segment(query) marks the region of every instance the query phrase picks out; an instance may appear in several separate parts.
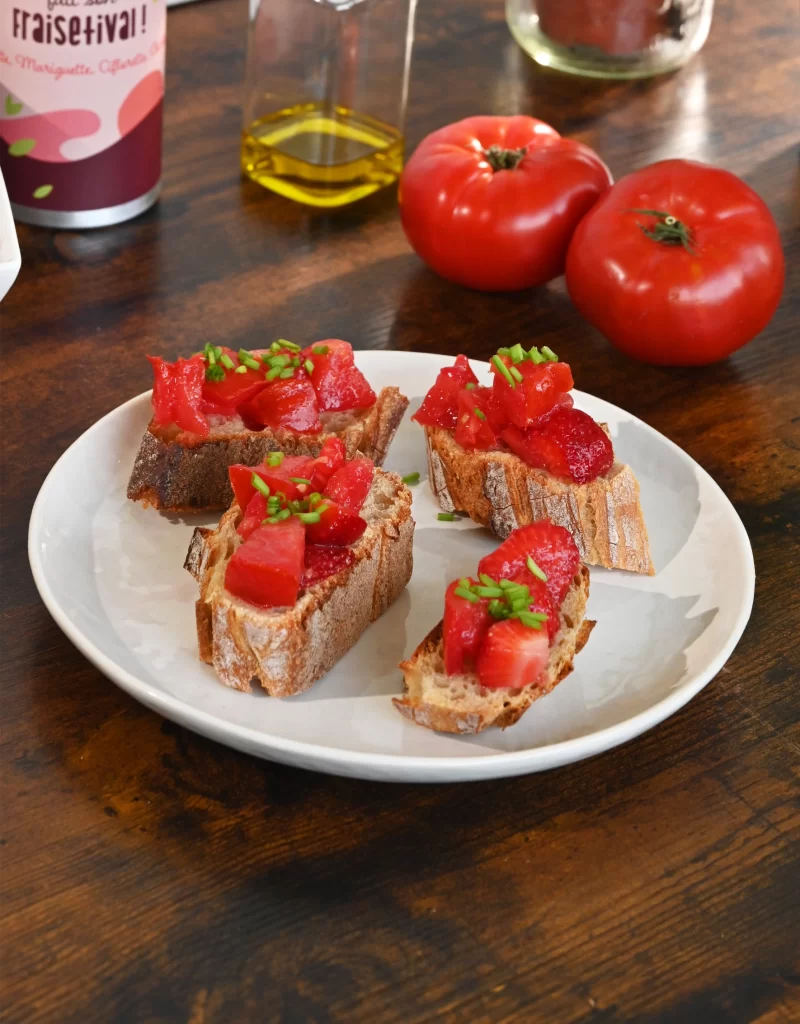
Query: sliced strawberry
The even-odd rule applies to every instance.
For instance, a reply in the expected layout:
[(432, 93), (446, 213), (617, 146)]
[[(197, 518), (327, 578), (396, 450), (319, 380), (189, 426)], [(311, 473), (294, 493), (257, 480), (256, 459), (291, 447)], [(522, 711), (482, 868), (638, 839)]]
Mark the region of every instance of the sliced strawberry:
[(228, 592), (251, 604), (264, 608), (290, 606), (296, 602), (304, 570), (305, 530), (297, 517), (291, 517), (283, 522), (259, 527), (235, 551), (226, 568), (225, 587)]
[(239, 407), (239, 413), (247, 426), (253, 429), (262, 429), (267, 426), (273, 430), (283, 428), (298, 433), (319, 433), (322, 427), (319, 417), (319, 408), (314, 390), (307, 377), (296, 376), (288, 379), (277, 379)]
[(237, 529), (237, 531), (242, 538), (246, 539), (259, 527), (267, 516), (267, 504), (265, 496), (259, 492), (254, 490), (252, 495), (247, 505), (245, 513)]
[(516, 455), (533, 468), (545, 470), (554, 476), (564, 479), (570, 479), (570, 471), (566, 456), (557, 442), (536, 428), (529, 428), (523, 432), (518, 427), (510, 426), (501, 432), (500, 437)]
[(306, 474), (311, 482), (311, 491), (322, 492), (329, 479), (345, 462), (346, 452), (344, 444), (339, 437), (329, 437), (325, 441), (319, 454)]
[(559, 607), (580, 565), (580, 556), (572, 536), (566, 528), (554, 524), (548, 520), (543, 520), (518, 528), (493, 552), (483, 558), (479, 564), (479, 572), (487, 574), (497, 581), (504, 579), (516, 579), (527, 569), (527, 558), (531, 557), (547, 577), (547, 587)]
[(464, 389), (459, 393), (457, 422), (454, 437), (455, 441), (467, 450), (487, 450), (497, 446), (497, 437), (487, 417), (488, 396), (489, 388), (476, 388), (472, 390)]
[(443, 638), (445, 671), (449, 676), (474, 671), (482, 638), (493, 621), (488, 611), (488, 600), (482, 599), (474, 603), (465, 598), (456, 595), (455, 591), (460, 585), (460, 581), (453, 581), (446, 591), (443, 624)]
[(203, 411), (207, 413), (230, 416), (235, 414), (239, 406), (253, 397), (268, 384), (265, 379), (265, 369), (246, 368), (245, 372), (241, 374), (234, 372), (240, 365), (238, 354), (224, 346), (222, 350), (234, 364), (234, 369), (228, 369), (220, 364), (225, 375), (221, 381), (210, 381), (204, 378), (202, 391), (203, 403)]
[(360, 511), (371, 489), (375, 469), (373, 461), (363, 457), (359, 457), (344, 464), (332, 474), (323, 492), (323, 496), (355, 513)]
[(355, 560), (355, 555), (351, 548), (344, 547), (330, 547), (307, 544), (305, 550), (305, 569), (302, 581), (303, 587), (308, 587), (351, 566)]
[[(355, 365), (352, 347), (349, 343), (336, 339), (329, 339), (310, 346), (302, 352), (304, 361), (309, 360), (314, 365), (310, 378), (317, 396), (319, 407), (322, 411), (342, 411), (365, 408), (374, 404), (376, 396), (363, 374)], [(313, 352), (327, 347), (327, 352)]]
[(519, 689), (538, 681), (547, 667), (549, 656), (548, 636), (546, 630), (531, 628), (514, 619), (508, 619), (491, 624), (483, 639), (478, 656), (477, 671), (481, 686), (492, 689), (510, 688)]
[(455, 430), (458, 410), (458, 394), (468, 384), (477, 385), (477, 378), (470, 366), (467, 357), (461, 354), (456, 357), (455, 364), (440, 371), (434, 384), (427, 393), (420, 407), (411, 419), (425, 426), (436, 426), (451, 430)]
[(205, 364), (200, 355), (187, 359), (179, 359), (172, 364), (158, 357), (148, 357), (154, 372), (153, 397), (154, 423), (160, 426), (177, 425), (180, 429), (204, 437), (208, 435), (210, 427), (201, 409)]
[(362, 536), (367, 527), (365, 520), (342, 506), (326, 500), (318, 507), (322, 509), (320, 522), (310, 524), (306, 526), (308, 543), (341, 547), (351, 545)]
[(566, 466), (566, 477), (580, 484), (587, 483), (607, 473), (614, 461), (613, 446), (607, 434), (589, 415), (575, 408), (565, 408), (555, 411), (545, 419), (541, 433), (559, 447)]

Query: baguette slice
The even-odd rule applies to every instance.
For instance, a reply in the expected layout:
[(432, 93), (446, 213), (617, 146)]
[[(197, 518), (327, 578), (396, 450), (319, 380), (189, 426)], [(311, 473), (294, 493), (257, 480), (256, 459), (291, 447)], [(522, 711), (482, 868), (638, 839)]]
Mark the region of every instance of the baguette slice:
[(232, 464), (257, 465), (271, 452), (281, 451), (288, 455), (318, 455), (326, 439), (334, 435), (343, 439), (348, 459), (360, 452), (381, 466), (408, 404), (408, 399), (394, 387), (381, 389), (374, 405), (368, 411), (322, 414), (323, 432), (316, 435), (300, 435), (288, 430), (249, 431), (238, 418), (213, 425), (210, 437), (203, 439), (185, 433), (168, 442), (153, 433), (149, 427), (142, 440), (128, 485), (127, 498), (161, 510), (176, 513), (227, 508), (233, 499), (227, 469)]
[(411, 493), (397, 474), (376, 470), (373, 486), (361, 513), (369, 527), (354, 547), (355, 563), (303, 591), (292, 608), (260, 609), (237, 598), (224, 589), (225, 570), (230, 557), (241, 542), (236, 530), (242, 514), (235, 501), (215, 530), (196, 527), (184, 565), (200, 583), (200, 597), (195, 606), (200, 660), (212, 664), (222, 684), (250, 693), (255, 681), (271, 696), (286, 697), (308, 690), (352, 647), (369, 624), (381, 616), (402, 592), (411, 576), (414, 522), (411, 516)]
[(572, 671), (574, 657), (586, 643), (595, 623), (584, 618), (589, 591), (589, 571), (582, 565), (566, 595), (560, 610), (560, 628), (551, 647), (550, 660), (544, 681), (518, 689), (488, 689), (481, 686), (476, 675), (447, 676), (444, 670), (442, 624), (441, 620), (419, 645), (411, 657), (399, 665), (404, 675), (404, 696), (392, 699), (395, 706), (405, 718), (431, 730), (461, 734), (476, 734), (491, 726), (505, 728), (516, 723), (534, 701), (548, 693)]
[(639, 500), (639, 485), (630, 467), (615, 462), (606, 476), (582, 485), (559, 480), (543, 470), (533, 469), (513, 453), (504, 451), (466, 451), (448, 430), (436, 427), (425, 427), (430, 482), (439, 504), (445, 512), (465, 512), (474, 521), (488, 528), (497, 536), (505, 540), (515, 528), (546, 518), (568, 529), (574, 538), (583, 562), (653, 575), (655, 571), (651, 559), (647, 532)]

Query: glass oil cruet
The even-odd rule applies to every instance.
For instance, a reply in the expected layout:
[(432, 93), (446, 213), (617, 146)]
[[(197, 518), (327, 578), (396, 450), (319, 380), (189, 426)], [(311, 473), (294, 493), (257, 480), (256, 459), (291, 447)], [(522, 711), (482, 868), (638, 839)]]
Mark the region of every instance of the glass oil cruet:
[(243, 173), (268, 189), (312, 206), (333, 207), (348, 204), (396, 181), (403, 166), (404, 124), (416, 0), (250, 0), (243, 136), (241, 158)]

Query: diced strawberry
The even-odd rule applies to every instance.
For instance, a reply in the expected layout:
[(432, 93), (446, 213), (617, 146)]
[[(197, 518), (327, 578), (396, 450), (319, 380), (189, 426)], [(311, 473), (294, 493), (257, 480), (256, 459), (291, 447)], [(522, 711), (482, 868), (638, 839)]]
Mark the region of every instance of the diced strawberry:
[(277, 379), (239, 407), (239, 413), (246, 424), (253, 429), (262, 429), (268, 427), (274, 430), (281, 428), (288, 429), (298, 433), (319, 433), (322, 427), (319, 417), (319, 408), (314, 390), (307, 377), (296, 376), (288, 379)]
[(575, 408), (565, 408), (553, 412), (543, 423), (542, 434), (559, 447), (567, 468), (565, 476), (580, 484), (587, 483), (607, 473), (614, 461), (613, 447), (610, 439), (600, 426), (587, 414)]
[(259, 527), (237, 548), (226, 567), (225, 588), (232, 594), (251, 604), (264, 608), (290, 606), (296, 602), (304, 571), (305, 531), (301, 522), (294, 516), (282, 522)]
[(479, 572), (487, 574), (497, 581), (504, 579), (517, 579), (526, 569), (527, 558), (531, 557), (547, 577), (547, 587), (556, 603), (559, 607), (580, 565), (580, 556), (572, 536), (566, 528), (554, 524), (548, 520), (542, 520), (532, 524), (518, 528), (493, 552), (482, 559), (478, 566)]
[(454, 435), (455, 441), (467, 450), (487, 450), (497, 446), (497, 437), (487, 417), (487, 393), (490, 389), (476, 388), (472, 390), (464, 389), (459, 393), (457, 422)]
[(158, 357), (148, 357), (154, 372), (153, 397), (154, 423), (159, 426), (177, 425), (180, 429), (205, 437), (209, 432), (209, 425), (201, 409), (202, 389), (206, 367), (200, 355), (187, 359), (179, 359), (172, 364)]
[(319, 522), (306, 525), (308, 543), (341, 547), (353, 544), (362, 536), (367, 527), (365, 520), (342, 506), (326, 500), (318, 507), (323, 508)]
[(548, 634), (548, 639), (551, 645), (560, 626), (558, 607), (545, 582), (533, 575), (527, 569), (515, 577), (515, 581), (528, 587), (531, 595), (528, 607), (529, 611), (547, 615), (547, 622), (545, 626)]
[(549, 657), (548, 636), (546, 630), (527, 627), (514, 618), (496, 622), (490, 626), (483, 639), (478, 656), (477, 671), (481, 685), (490, 689), (512, 688), (519, 689), (538, 681), (547, 665)]
[(204, 378), (202, 391), (204, 412), (226, 416), (234, 415), (240, 405), (252, 398), (267, 385), (264, 369), (255, 370), (247, 367), (245, 373), (241, 374), (234, 372), (240, 365), (238, 354), (227, 347), (223, 347), (222, 352), (229, 357), (235, 366), (233, 370), (222, 367), (225, 374), (224, 379), (217, 381), (210, 381)]
[(349, 548), (320, 546), (307, 543), (305, 550), (305, 569), (302, 581), (303, 587), (308, 587), (351, 566), (355, 560), (355, 553)]
[(345, 462), (346, 452), (344, 444), (339, 437), (328, 437), (324, 443), (320, 452), (306, 474), (311, 482), (310, 492), (322, 492), (329, 479)]
[[(376, 396), (363, 374), (355, 365), (352, 347), (349, 343), (336, 339), (329, 339), (310, 346), (303, 351), (303, 359), (313, 362), (313, 370), (310, 377), (321, 411), (342, 411), (365, 408), (374, 404)], [(313, 349), (327, 348), (327, 353), (315, 353)]]
[(425, 426), (436, 426), (451, 430), (455, 430), (458, 410), (458, 397), (460, 392), (468, 383), (477, 385), (477, 378), (470, 366), (466, 355), (459, 354), (453, 366), (444, 368), (440, 371), (434, 384), (427, 393), (420, 407), (411, 419)]
[(555, 440), (535, 428), (529, 428), (523, 431), (514, 426), (510, 426), (501, 432), (500, 437), (516, 455), (533, 468), (545, 470), (554, 476), (564, 479), (570, 479), (569, 467), (565, 454)]
[(359, 457), (344, 464), (332, 474), (323, 492), (323, 496), (351, 511), (356, 513), (360, 511), (371, 489), (375, 469), (373, 461), (363, 457)]
[(456, 595), (455, 591), (460, 585), (460, 581), (453, 581), (446, 590), (443, 624), (443, 639), (445, 670), (448, 675), (460, 674), (475, 670), (479, 650), (482, 638), (493, 621), (488, 611), (488, 600), (482, 599), (477, 602), (471, 602), (467, 599)]
[(237, 529), (237, 531), (242, 538), (246, 539), (259, 527), (267, 516), (267, 505), (266, 498), (260, 492), (253, 490), (253, 493), (247, 505), (244, 516)]

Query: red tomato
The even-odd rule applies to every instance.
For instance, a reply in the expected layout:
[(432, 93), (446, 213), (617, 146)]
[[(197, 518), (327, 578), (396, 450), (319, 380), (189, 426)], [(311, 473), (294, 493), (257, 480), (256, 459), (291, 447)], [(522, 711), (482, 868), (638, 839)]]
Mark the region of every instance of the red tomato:
[[(454, 593), (462, 585), (457, 579), (448, 586), (445, 596), (445, 603), (442, 627), (445, 671), (448, 675), (456, 675), (474, 670), (483, 636), (494, 621), (488, 611), (488, 599), (482, 599), (477, 602), (472, 602)], [(478, 581), (467, 577), (472, 585)]]
[(197, 434), (202, 437), (208, 435), (210, 427), (201, 410), (205, 366), (201, 358), (179, 359), (172, 364), (158, 357), (148, 356), (154, 375), (152, 402), (154, 412), (153, 421), (156, 426), (176, 425), (182, 430)]
[(751, 340), (767, 325), (778, 305), (784, 282), (784, 261), (778, 229), (764, 202), (743, 182), (732, 173), (695, 162), (675, 159), (660, 162), (624, 177), (604, 196), (579, 225), (570, 244), (566, 272), (568, 292), (581, 313), (617, 347), (637, 359), (660, 365), (703, 365), (720, 360)]
[(366, 521), (358, 515), (351, 512), (344, 507), (327, 500), (324, 503), (325, 508), (322, 512), (320, 522), (306, 525), (308, 544), (331, 546), (348, 546), (354, 544), (363, 534), (367, 527)]
[(539, 120), (524, 116), (503, 117), (475, 116), (441, 128), (425, 138), (410, 159), (401, 177), (399, 202), (404, 230), (413, 249), (438, 274), (456, 283), (487, 291), (517, 290), (543, 284), (562, 274), (570, 238), (578, 223), (613, 180), (607, 167), (591, 149), (576, 141), (562, 138), (553, 128)]
[(358, 457), (342, 465), (332, 474), (323, 492), (323, 496), (355, 513), (360, 511), (370, 492), (374, 476), (374, 463), (369, 459), (362, 457)]
[(297, 518), (291, 517), (285, 521), (277, 524), (258, 527), (235, 551), (226, 568), (225, 577), (225, 590), (249, 603), (261, 607), (291, 606), (295, 604), (305, 568), (305, 530)]
[(240, 414), (245, 423), (255, 429), (269, 427), (273, 430), (283, 428), (298, 433), (318, 433), (323, 428), (319, 419), (319, 408), (313, 388), (307, 378), (294, 377), (288, 379), (275, 381), (239, 407)]

